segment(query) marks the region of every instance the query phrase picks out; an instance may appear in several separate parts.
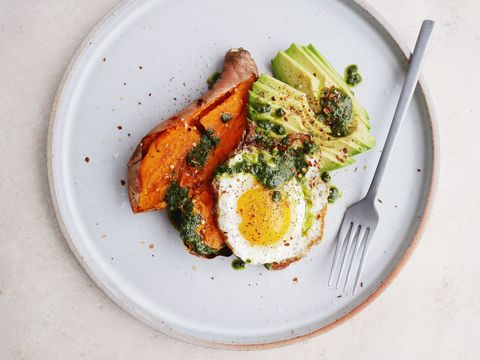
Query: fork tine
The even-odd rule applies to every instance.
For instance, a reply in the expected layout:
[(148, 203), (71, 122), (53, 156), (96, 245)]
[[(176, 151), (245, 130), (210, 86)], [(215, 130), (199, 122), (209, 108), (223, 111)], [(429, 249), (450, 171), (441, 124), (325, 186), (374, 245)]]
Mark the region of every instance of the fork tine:
[(366, 257), (367, 257), (369, 245), (372, 237), (371, 238), (370, 234), (373, 230), (369, 227), (365, 230), (369, 232), (365, 236), (365, 244), (363, 250), (362, 255), (357, 273), (353, 289), (353, 293), (351, 294), (355, 295), (358, 288), (359, 281), (362, 274), (365, 261)]
[(335, 250), (334, 257), (328, 282), (328, 286), (332, 286), (332, 281), (335, 274), (335, 271), (341, 251), (343, 247), (344, 241), (348, 233), (353, 225), (353, 223), (349, 221), (344, 217), (343, 221), (342, 222), (337, 240), (337, 245)]
[(342, 258), (340, 269), (335, 287), (335, 291), (337, 289), (344, 271), (346, 263), (346, 260), (348, 257), (350, 250), (352, 244), (357, 237), (358, 234), (361, 228), (360, 225), (352, 224), (352, 226), (347, 238), (346, 248)]
[(345, 280), (343, 291), (344, 293), (346, 290), (347, 286), (350, 275), (353, 268), (353, 265), (357, 257), (360, 248), (365, 239), (365, 235), (367, 231), (368, 230), (364, 227), (359, 231), (358, 235), (355, 240), (355, 245), (351, 259)]

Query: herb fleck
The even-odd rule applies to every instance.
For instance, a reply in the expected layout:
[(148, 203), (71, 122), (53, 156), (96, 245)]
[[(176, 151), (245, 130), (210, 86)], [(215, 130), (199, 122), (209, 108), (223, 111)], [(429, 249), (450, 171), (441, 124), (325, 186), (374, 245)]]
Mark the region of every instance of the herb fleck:
[(326, 182), (324, 183), (329, 183), (331, 181), (331, 177), (329, 173), (327, 172), (322, 172), (321, 177), (322, 181)]
[(273, 190), (272, 197), (273, 201), (277, 202), (281, 200), (282, 196), (280, 191), (275, 190), (274, 192)]
[(275, 112), (275, 116), (278, 117), (283, 117), (286, 113), (284, 109), (280, 107), (281, 108), (278, 108)]
[(267, 113), (271, 111), (271, 106), (269, 104), (259, 103), (254, 105), (255, 109), (260, 113)]
[(230, 122), (228, 121), (232, 120), (233, 116), (231, 113), (226, 112), (222, 112), (221, 116), (220, 117), (222, 122), (225, 123)]
[(330, 186), (330, 189), (328, 197), (328, 202), (329, 204), (333, 204), (340, 196), (340, 193), (337, 187), (333, 186)]
[(234, 270), (241, 270), (245, 269), (245, 266), (246, 262), (239, 258), (237, 258), (232, 261), (231, 265)]

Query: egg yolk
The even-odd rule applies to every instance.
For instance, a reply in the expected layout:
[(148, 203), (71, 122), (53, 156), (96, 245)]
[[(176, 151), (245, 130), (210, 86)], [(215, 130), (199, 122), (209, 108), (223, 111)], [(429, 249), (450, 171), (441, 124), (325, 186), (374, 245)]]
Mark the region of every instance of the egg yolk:
[(273, 244), (282, 239), (286, 233), (290, 225), (291, 217), (288, 200), (284, 199), (273, 201), (272, 192), (262, 187), (258, 187), (249, 190), (242, 194), (237, 203), (237, 210), (242, 220), (239, 227), (240, 232), (249, 243), (253, 245), (266, 246)]

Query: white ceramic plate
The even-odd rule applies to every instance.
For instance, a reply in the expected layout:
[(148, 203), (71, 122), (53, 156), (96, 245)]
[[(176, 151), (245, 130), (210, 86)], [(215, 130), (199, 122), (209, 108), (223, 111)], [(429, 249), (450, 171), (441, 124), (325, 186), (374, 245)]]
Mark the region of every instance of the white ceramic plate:
[[(386, 135), (406, 70), (406, 50), (381, 20), (363, 5), (347, 1), (313, 0), (242, 0), (240, 7), (223, 0), (127, 1), (104, 19), (86, 40), (75, 57), (60, 87), (52, 116), (49, 146), (49, 171), (52, 195), (59, 221), (70, 246), (85, 270), (110, 297), (132, 315), (164, 333), (193, 342), (215, 346), (246, 347), (273, 346), (318, 333), (347, 318), (367, 304), (389, 280), (414, 244), (425, 217), (432, 186), (435, 154), (432, 110), (423, 84), (416, 92), (380, 191), (378, 206), (380, 221), (371, 248), (360, 290), (354, 298), (326, 287), (335, 235), (345, 208), (365, 195)], [(221, 66), (224, 53), (231, 47), (244, 47), (251, 52), (261, 72), (269, 71), (270, 59), (280, 50), (287, 48), (291, 42), (312, 43), (341, 71), (351, 62), (359, 65), (365, 83), (354, 91), (371, 115), (374, 136), (379, 140), (376, 148), (358, 157), (355, 165), (334, 174), (333, 181), (344, 193), (343, 198), (329, 208), (324, 239), (306, 258), (283, 271), (268, 271), (262, 267), (252, 265), (243, 271), (233, 271), (230, 265), (232, 258), (201, 259), (188, 254), (164, 213), (131, 214), (126, 187), (120, 183), (126, 176), (126, 164), (140, 138), (160, 120), (169, 117), (206, 90), (206, 78)]]

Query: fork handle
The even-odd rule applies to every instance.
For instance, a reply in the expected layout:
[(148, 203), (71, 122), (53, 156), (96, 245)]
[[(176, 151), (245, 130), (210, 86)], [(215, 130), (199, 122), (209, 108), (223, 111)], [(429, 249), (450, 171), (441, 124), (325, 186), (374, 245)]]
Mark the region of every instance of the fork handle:
[(394, 115), (384, 146), (381, 156), (379, 161), (371, 184), (366, 197), (373, 202), (377, 196), (378, 188), (382, 178), (398, 133), (401, 124), (404, 119), (412, 98), (421, 72), (422, 67), (435, 23), (431, 20), (425, 20), (422, 24), (413, 53), (410, 59), (410, 63), (408, 70)]

